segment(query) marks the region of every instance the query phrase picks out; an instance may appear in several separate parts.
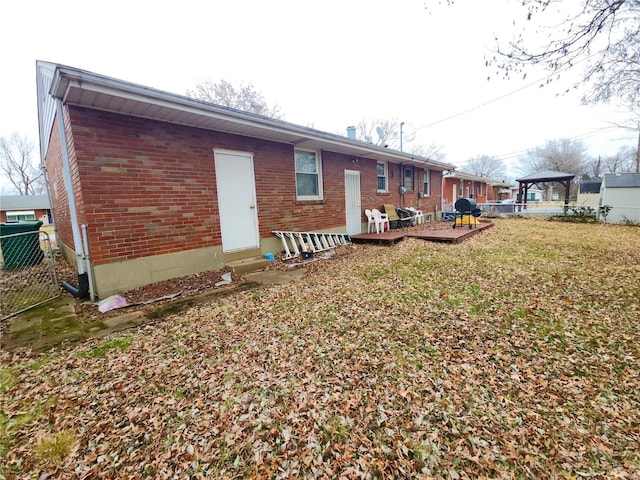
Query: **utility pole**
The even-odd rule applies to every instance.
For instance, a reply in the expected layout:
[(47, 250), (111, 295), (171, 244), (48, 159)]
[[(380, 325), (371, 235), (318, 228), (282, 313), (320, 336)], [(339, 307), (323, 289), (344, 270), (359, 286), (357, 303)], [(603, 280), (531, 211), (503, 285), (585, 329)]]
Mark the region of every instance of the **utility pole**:
[[(401, 122), (400, 125), (400, 151), (403, 151), (403, 128), (404, 122)], [(639, 142), (640, 144), (640, 139)]]
[(640, 122), (638, 122), (638, 146), (636, 156), (636, 173), (640, 173)]

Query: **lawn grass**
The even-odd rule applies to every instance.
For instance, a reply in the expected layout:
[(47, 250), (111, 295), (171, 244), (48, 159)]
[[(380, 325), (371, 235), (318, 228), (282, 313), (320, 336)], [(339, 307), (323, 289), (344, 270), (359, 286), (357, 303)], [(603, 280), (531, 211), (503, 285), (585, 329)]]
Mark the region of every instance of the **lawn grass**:
[(409, 239), (393, 246), (349, 246), (353, 254), (310, 265), (302, 281), (216, 299), (128, 335), (39, 357), (22, 352), (2, 354), (3, 387), (2, 428), (11, 435), (2, 448), (4, 476), (31, 477), (53, 468), (56, 475), (99, 477), (256, 478), (639, 478), (640, 472), (640, 229), (631, 227), (513, 219), (496, 221), (496, 226), (456, 246)]

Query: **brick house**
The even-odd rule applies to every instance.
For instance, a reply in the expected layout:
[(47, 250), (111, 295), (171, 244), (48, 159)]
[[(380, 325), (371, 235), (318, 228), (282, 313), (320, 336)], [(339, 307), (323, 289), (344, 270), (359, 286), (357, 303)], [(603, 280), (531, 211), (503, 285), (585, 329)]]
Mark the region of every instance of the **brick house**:
[(487, 203), (498, 202), (512, 198), (511, 184), (506, 182), (490, 182), (491, 187), (488, 192)]
[(49, 224), (51, 215), (49, 203), (49, 199), (47, 195), (2, 195), (0, 198), (0, 223), (25, 221), (30, 222), (42, 221), (44, 225)]
[(305, 127), (196, 100), (74, 68), (40, 61), (36, 63), (40, 142), (59, 239), (66, 257), (78, 266), (80, 287), (89, 286), (100, 298), (143, 285), (198, 272), (223, 268), (231, 261), (281, 250), (280, 242), (271, 232), (275, 230), (360, 233), (363, 229), (365, 208), (379, 208), (385, 203), (416, 207), (428, 213), (440, 207), (442, 172), (451, 169), (451, 165)]
[(475, 198), (477, 203), (486, 203), (491, 200), (494, 192), (492, 183), (489, 179), (460, 171), (453, 171), (445, 174), (442, 181), (443, 185), (442, 189), (443, 205), (442, 209), (449, 210), (453, 210), (453, 206), (458, 198)]

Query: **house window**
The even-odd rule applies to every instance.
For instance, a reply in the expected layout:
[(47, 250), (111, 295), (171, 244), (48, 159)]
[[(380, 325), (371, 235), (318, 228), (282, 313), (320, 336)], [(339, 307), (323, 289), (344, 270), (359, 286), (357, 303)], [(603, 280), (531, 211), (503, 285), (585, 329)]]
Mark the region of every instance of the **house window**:
[(404, 184), (403, 184), (407, 191), (413, 191), (414, 189), (414, 168), (412, 167), (405, 167), (404, 170)]
[(7, 222), (31, 221), (36, 221), (35, 211), (7, 211)]
[(424, 183), (423, 190), (424, 196), (429, 196), (430, 194), (430, 170), (424, 170)]
[(295, 150), (295, 162), (296, 182), (297, 198), (303, 200), (322, 199), (322, 194), (321, 163), (318, 152), (314, 151), (299, 150)]
[(387, 192), (388, 190), (387, 164), (383, 163), (377, 163), (377, 190), (380, 192)]

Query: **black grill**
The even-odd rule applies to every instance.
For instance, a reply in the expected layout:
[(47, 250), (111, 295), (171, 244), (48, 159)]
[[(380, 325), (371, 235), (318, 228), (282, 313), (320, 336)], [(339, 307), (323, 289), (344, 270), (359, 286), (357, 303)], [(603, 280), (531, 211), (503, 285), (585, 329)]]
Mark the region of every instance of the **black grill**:
[(481, 210), (477, 206), (476, 200), (472, 198), (460, 198), (455, 203), (454, 207), (456, 211), (456, 217), (453, 226), (454, 230), (458, 224), (461, 226), (465, 223), (464, 219), (467, 218), (467, 222), (470, 230), (476, 223), (475, 219), (481, 215)]

